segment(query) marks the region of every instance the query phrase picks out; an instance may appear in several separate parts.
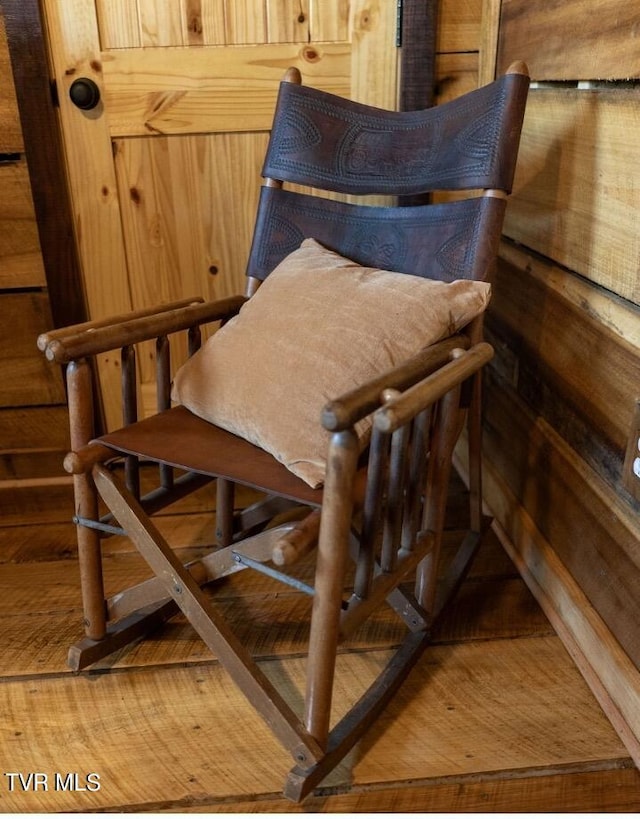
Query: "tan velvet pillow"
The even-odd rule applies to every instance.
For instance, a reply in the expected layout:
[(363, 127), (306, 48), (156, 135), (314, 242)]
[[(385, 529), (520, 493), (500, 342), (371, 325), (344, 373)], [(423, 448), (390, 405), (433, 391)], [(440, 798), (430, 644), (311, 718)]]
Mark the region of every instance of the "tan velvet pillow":
[[(266, 449), (313, 488), (323, 484), (329, 435), (320, 425), (322, 406), (346, 391), (396, 365), (420, 349), (460, 329), (487, 306), (491, 287), (486, 283), (464, 280), (446, 283), (361, 266), (309, 239), (279, 264), (238, 314), (214, 335), (175, 375), (172, 397), (195, 414)], [(368, 425), (362, 423), (357, 433), (364, 435)]]

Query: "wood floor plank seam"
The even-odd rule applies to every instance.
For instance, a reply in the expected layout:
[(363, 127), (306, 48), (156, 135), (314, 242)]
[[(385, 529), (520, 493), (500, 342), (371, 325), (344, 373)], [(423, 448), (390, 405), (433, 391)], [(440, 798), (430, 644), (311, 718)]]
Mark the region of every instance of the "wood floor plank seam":
[[(80, 597), (76, 582), (72, 524), (57, 525), (47, 541), (45, 523), (31, 523), (0, 538), (0, 554), (16, 556), (2, 565), (5, 671), (0, 671), (0, 705), (6, 718), (6, 749), (16, 770), (81, 770), (84, 763), (99, 771), (103, 785), (100, 794), (4, 793), (0, 787), (0, 810), (60, 810), (66, 813), (161, 812), (198, 813), (403, 812), (640, 811), (640, 774), (580, 678), (551, 623), (545, 617), (495, 535), (489, 535), (454, 604), (435, 630), (411, 684), (409, 679), (379, 726), (364, 738), (337, 777), (328, 780), (301, 806), (285, 801), (279, 789), (281, 764), (286, 771), (287, 755), (272, 741), (248, 703), (236, 692), (218, 660), (179, 614), (166, 623), (153, 638), (116, 653), (94, 668), (75, 674), (64, 666), (67, 644), (82, 635)], [(296, 707), (304, 676), (304, 606), (299, 592), (242, 575), (217, 590), (216, 600), (227, 611), (264, 669), (283, 682)], [(396, 617), (383, 611), (368, 629), (341, 648), (340, 695), (349, 698), (400, 639)], [(135, 549), (116, 539), (105, 542), (105, 570), (109, 589), (141, 579), (144, 566)], [(182, 560), (206, 549), (201, 496), (197, 510), (162, 517), (173, 542), (193, 543), (180, 550)], [(257, 740), (266, 751), (248, 759)], [(251, 630), (245, 621), (248, 610), (256, 616)], [(142, 772), (139, 784), (128, 772)], [(39, 521), (44, 511), (33, 508)]]
[[(161, 663), (136, 665), (117, 667), (101, 667), (75, 672), (70, 669), (54, 672), (19, 674), (12, 675), (0, 670), (0, 685), (7, 683), (62, 679), (68, 679), (72, 677), (91, 678), (119, 674), (166, 672), (181, 668), (210, 668), (223, 667), (218, 659), (214, 656), (200, 660), (189, 660)], [(549, 630), (503, 637), (475, 637), (444, 640), (435, 640), (427, 646), (423, 656), (428, 654), (430, 647), (442, 648), (467, 644), (511, 642), (520, 640), (547, 639), (555, 634), (554, 629)], [(355, 655), (365, 655), (375, 652), (391, 652), (399, 647), (400, 642), (361, 647), (341, 647), (338, 652), (340, 656)], [(259, 655), (255, 660), (260, 664), (277, 663), (295, 660), (304, 660), (307, 655), (306, 651)]]
[[(499, 770), (479, 773), (401, 780), (375, 783), (319, 786), (310, 797), (312, 802), (338, 796), (348, 796), (356, 798), (360, 795), (388, 792), (399, 790), (435, 789), (441, 786), (458, 786), (482, 784), (509, 780), (514, 783), (519, 780), (538, 779), (545, 777), (565, 777), (579, 774), (613, 772), (635, 769), (634, 763), (630, 758), (623, 757), (615, 759), (593, 762), (561, 764), (518, 769)], [(267, 805), (280, 803), (283, 795), (278, 792), (265, 792), (248, 795), (241, 793), (226, 795), (220, 798), (204, 796), (200, 798), (188, 797), (183, 799), (104, 806), (94, 809), (93, 813), (107, 813), (120, 812), (124, 813), (170, 811), (183, 811), (189, 808), (204, 808), (208, 807), (227, 808), (239, 804)], [(304, 812), (304, 806), (297, 806)]]

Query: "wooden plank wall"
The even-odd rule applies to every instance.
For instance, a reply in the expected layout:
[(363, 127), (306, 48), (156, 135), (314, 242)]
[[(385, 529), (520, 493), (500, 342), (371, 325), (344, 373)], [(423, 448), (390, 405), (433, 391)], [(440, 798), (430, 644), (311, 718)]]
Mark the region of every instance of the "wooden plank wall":
[(0, 344), (3, 352), (0, 358), (0, 507), (5, 513), (10, 502), (8, 491), (15, 480), (48, 477), (61, 473), (61, 454), (67, 447), (65, 397), (61, 374), (45, 362), (35, 345), (37, 335), (52, 325), (48, 294), (31, 191), (5, 29), (4, 18), (0, 15), (0, 173)]
[(478, 85), (480, 35), (482, 11), (482, 0), (440, 0), (437, 17), (436, 70), (437, 87), (436, 92), (436, 102), (441, 103), (470, 91)]
[(565, 0), (562, 4), (533, 0), (492, 0), (486, 4), (498, 14), (497, 73), (519, 58), (527, 62), (534, 82), (528, 104), (513, 195), (509, 205), (487, 332), (498, 353), (488, 373), (485, 394), (485, 494), (518, 564), (547, 603), (575, 656), (639, 762), (640, 651), (640, 529), (638, 480), (631, 477), (626, 450), (638, 445), (633, 415), (640, 393), (640, 149), (637, 139), (640, 110), (640, 56), (633, 36), (640, 26), (640, 8), (623, 0)]

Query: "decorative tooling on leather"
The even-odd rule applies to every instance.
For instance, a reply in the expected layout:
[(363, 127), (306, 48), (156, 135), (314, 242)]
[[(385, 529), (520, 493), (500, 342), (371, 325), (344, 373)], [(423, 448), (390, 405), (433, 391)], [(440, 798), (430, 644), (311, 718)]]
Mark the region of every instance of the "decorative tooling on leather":
[(482, 198), (427, 207), (383, 208), (350, 205), (272, 188), (263, 188), (254, 247), (248, 274), (263, 279), (289, 253), (298, 248), (303, 239), (310, 237), (363, 265), (449, 281), (461, 278), (484, 278), (486, 272), (482, 266), (482, 234), (487, 235), (486, 225), (496, 219), (502, 219), (505, 203), (502, 199)]
[[(522, 114), (529, 78), (512, 73), (478, 90), (431, 109), (406, 112), (387, 111), (358, 103), (309, 87), (287, 82), (281, 83), (274, 123), (262, 176), (277, 181), (356, 195), (376, 194), (403, 197), (443, 190), (511, 189)], [(363, 265), (449, 281), (462, 278), (486, 279), (496, 248), (487, 246), (502, 221), (506, 205), (504, 199), (489, 196), (425, 206), (389, 207), (351, 204), (282, 189), (276, 185), (262, 189), (255, 234), (247, 274), (262, 280), (289, 253), (309, 237)]]
[(313, 179), (330, 189), (367, 193), (399, 192), (399, 188), (409, 193), (470, 185), (500, 187), (503, 180), (494, 178), (497, 165), (496, 136), (504, 116), (507, 98), (504, 83), (509, 77), (481, 89), (481, 94), (462, 97), (447, 105), (416, 112), (389, 112), (354, 103), (307, 87), (283, 83), (278, 105), (286, 107), (286, 114), (276, 120), (264, 169), (264, 175), (280, 179)]

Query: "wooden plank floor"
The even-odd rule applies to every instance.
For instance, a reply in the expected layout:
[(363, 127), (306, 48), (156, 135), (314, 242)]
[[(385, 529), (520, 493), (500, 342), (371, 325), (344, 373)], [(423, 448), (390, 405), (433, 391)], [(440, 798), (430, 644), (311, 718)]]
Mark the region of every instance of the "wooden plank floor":
[[(70, 486), (62, 480), (47, 493), (10, 487), (0, 493), (4, 513), (0, 533), (0, 749), (3, 770), (0, 779), (0, 812), (117, 811), (166, 812), (634, 812), (640, 810), (640, 775), (549, 624), (492, 533), (429, 648), (388, 710), (348, 757), (301, 807), (282, 799), (280, 789), (292, 762), (187, 623), (178, 616), (150, 639), (76, 676), (65, 665), (67, 647), (81, 632)], [(221, 603), (270, 677), (282, 684), (291, 702), (300, 702), (309, 604), (301, 595), (246, 572), (225, 582)], [(346, 646), (340, 656), (336, 715), (356, 697), (396, 644), (400, 631), (391, 616), (383, 611)], [(207, 489), (163, 514), (160, 528), (187, 556), (202, 550), (212, 538), (212, 492)], [(124, 539), (107, 541), (106, 582), (110, 591), (148, 575), (146, 568)]]

